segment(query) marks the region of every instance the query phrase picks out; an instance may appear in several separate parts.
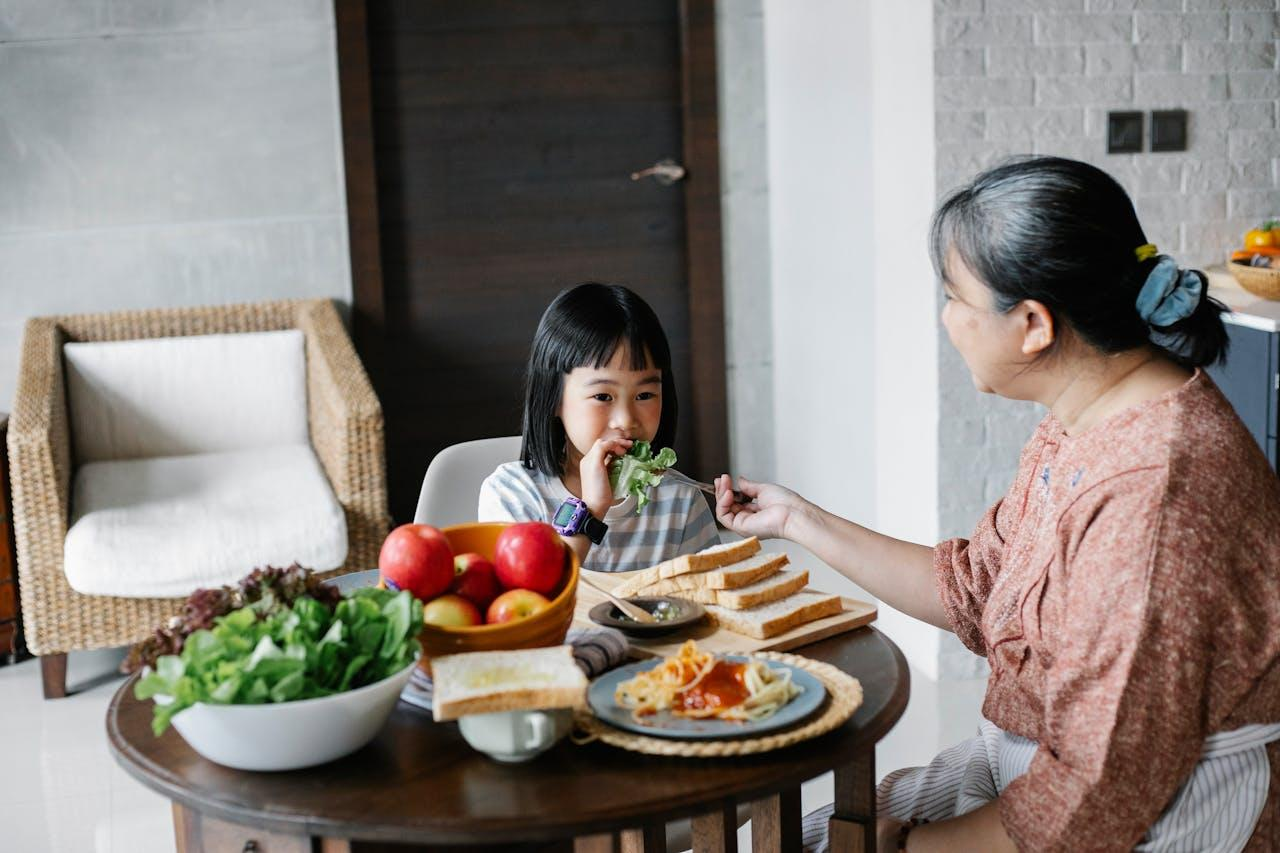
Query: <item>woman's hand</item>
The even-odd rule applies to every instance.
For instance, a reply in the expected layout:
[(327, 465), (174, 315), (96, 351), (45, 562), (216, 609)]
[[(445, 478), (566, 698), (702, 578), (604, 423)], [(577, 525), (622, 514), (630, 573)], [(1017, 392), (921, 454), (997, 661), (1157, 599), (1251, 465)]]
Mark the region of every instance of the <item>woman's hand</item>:
[(787, 538), (787, 526), (799, 515), (813, 510), (814, 506), (792, 491), (774, 484), (754, 482), (740, 476), (738, 480), (738, 490), (747, 497), (753, 499), (750, 503), (737, 503), (734, 499), (732, 478), (726, 474), (715, 478), (717, 518), (729, 529), (744, 536), (754, 535), (763, 538)]
[(877, 850), (892, 853), (898, 849), (897, 843), (900, 832), (905, 823), (890, 817), (881, 817), (876, 821)]
[(601, 520), (614, 502), (613, 490), (609, 479), (609, 466), (615, 457), (625, 455), (634, 442), (618, 431), (610, 431), (596, 441), (582, 459), (579, 468), (582, 499), (595, 517)]

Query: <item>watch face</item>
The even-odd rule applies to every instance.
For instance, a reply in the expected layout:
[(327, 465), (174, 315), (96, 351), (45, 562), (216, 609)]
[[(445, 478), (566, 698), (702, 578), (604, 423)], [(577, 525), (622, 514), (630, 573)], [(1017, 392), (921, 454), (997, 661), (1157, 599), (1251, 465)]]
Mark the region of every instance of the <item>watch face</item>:
[(577, 509), (576, 505), (568, 502), (561, 504), (553, 518), (552, 525), (559, 527), (565, 527), (572, 521), (576, 513)]

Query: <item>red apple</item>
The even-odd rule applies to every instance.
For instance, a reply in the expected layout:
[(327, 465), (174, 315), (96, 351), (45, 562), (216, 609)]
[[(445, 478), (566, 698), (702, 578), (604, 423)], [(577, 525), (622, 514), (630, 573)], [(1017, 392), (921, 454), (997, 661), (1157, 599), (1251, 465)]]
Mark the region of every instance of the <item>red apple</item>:
[(472, 626), (482, 624), (483, 620), (480, 612), (472, 602), (460, 595), (448, 594), (436, 598), (424, 605), (423, 617), (424, 623), (440, 626)]
[(379, 557), (380, 574), (389, 589), (396, 590), (407, 589), (420, 600), (429, 601), (447, 590), (454, 577), (453, 553), (444, 535), (435, 527), (419, 524), (405, 524), (392, 531), (383, 542)]
[(549, 607), (551, 602), (543, 595), (528, 589), (511, 589), (495, 598), (488, 609), (486, 622), (491, 624), (510, 622), (529, 617)]
[(469, 600), (483, 612), (501, 591), (493, 564), (481, 555), (473, 552), (456, 556), (454, 560), (455, 576), (450, 586), (450, 592), (455, 593)]
[(544, 594), (550, 594), (560, 581), (564, 569), (565, 546), (559, 534), (548, 524), (541, 522), (524, 522), (510, 525), (499, 534), (495, 548), (494, 564), (499, 582), (508, 590), (525, 589)]

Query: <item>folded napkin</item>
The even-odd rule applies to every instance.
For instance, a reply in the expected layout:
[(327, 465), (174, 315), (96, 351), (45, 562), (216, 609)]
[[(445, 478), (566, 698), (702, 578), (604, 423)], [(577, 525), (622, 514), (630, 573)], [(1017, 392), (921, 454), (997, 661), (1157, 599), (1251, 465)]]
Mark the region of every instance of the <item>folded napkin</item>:
[[(576, 661), (590, 679), (625, 662), (627, 658), (628, 642), (620, 631), (610, 628), (585, 628), (570, 630), (565, 642), (573, 647), (573, 654)], [(400, 697), (402, 701), (429, 711), (432, 707), (432, 681), (421, 668), (415, 667)]]

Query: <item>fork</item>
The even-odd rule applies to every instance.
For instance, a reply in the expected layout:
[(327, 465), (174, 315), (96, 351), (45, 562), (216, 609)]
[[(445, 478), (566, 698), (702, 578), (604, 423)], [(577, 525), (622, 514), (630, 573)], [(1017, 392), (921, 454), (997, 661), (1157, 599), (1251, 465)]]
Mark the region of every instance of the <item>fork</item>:
[[(674, 475), (675, 479), (697, 488), (714, 498), (717, 494), (714, 485), (696, 480), (674, 469), (666, 469), (665, 475)], [(744, 504), (751, 503), (754, 499), (737, 490), (733, 491), (734, 502)]]

